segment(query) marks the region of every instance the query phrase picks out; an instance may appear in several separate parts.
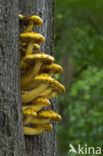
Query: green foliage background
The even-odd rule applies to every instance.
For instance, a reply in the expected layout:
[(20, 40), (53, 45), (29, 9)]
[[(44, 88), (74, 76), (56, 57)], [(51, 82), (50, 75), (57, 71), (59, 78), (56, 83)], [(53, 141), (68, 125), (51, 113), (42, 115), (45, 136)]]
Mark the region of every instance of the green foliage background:
[(58, 96), (57, 101), (58, 111), (62, 114), (63, 120), (58, 125), (58, 156), (68, 156), (69, 144), (73, 144), (76, 148), (78, 144), (82, 145), (87, 144), (90, 148), (90, 146), (95, 147), (99, 146), (103, 148), (103, 0), (55, 0), (55, 48), (56, 46), (55, 53), (56, 61), (64, 67), (64, 71), (60, 76), (56, 76), (58, 80), (62, 82), (66, 87), (66, 92), (64, 95)]

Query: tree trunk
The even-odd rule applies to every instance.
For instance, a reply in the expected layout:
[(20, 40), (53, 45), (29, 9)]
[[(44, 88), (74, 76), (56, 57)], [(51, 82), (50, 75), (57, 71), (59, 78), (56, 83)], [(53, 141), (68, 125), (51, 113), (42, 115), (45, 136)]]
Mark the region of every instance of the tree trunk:
[(19, 62), (20, 64), (19, 58), (18, 43), (19, 31), (18, 10), (18, 0), (9, 0), (11, 1), (5, 0), (1, 0), (0, 3), (0, 156), (23, 156), (24, 154), (24, 141), (22, 123), (21, 109), (20, 88), (20, 73)]
[[(29, 16), (33, 14), (39, 15), (43, 20), (44, 24), (41, 26), (34, 29), (37, 32), (39, 32), (44, 35), (44, 36), (46, 40), (41, 46), (41, 51), (43, 51), (51, 55), (53, 55), (54, 48), (54, 44), (53, 40), (54, 36), (53, 32), (54, 16), (54, 7), (53, 0), (21, 0), (19, 4), (20, 12), (22, 14)], [(27, 155), (30, 156), (55, 156), (56, 146), (55, 125), (54, 128), (55, 129), (51, 132), (46, 132), (40, 135), (36, 136), (25, 136), (26, 147)], [(54, 102), (55, 101), (52, 101), (50, 109), (55, 109)]]

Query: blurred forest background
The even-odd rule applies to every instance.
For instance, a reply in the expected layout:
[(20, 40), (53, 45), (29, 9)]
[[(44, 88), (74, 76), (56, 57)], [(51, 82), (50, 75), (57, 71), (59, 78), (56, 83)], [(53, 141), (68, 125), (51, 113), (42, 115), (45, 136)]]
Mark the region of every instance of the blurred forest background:
[(60, 80), (66, 87), (66, 93), (63, 95), (57, 97), (57, 103), (58, 113), (59, 111), (64, 119), (58, 124), (58, 128), (57, 132), (58, 136), (58, 156), (68, 156), (69, 144), (73, 144), (75, 148), (80, 144), (82, 145), (86, 144), (90, 147), (95, 147), (99, 146), (103, 148), (103, 0), (55, 0), (55, 48), (56, 46), (55, 52), (56, 62), (62, 65), (65, 71), (59, 77), (57, 74), (56, 78)]

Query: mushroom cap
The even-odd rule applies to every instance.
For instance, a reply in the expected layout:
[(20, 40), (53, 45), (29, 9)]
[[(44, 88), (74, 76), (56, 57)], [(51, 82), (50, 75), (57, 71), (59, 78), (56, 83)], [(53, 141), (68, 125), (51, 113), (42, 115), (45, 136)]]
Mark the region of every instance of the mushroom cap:
[(31, 23), (35, 24), (34, 25), (34, 26), (38, 26), (44, 23), (43, 22), (43, 21), (40, 17), (36, 15), (31, 15), (33, 16), (26, 17), (23, 19), (22, 24), (26, 26)]
[(63, 72), (63, 70), (62, 66), (59, 65), (55, 63), (52, 63), (48, 65), (44, 65), (41, 70), (43, 71), (43, 73), (47, 72), (45, 73), (52, 72), (55, 74)]
[(40, 45), (36, 44), (34, 44), (33, 49), (33, 50), (37, 50), (40, 49)]
[(47, 74), (41, 74), (36, 76), (35, 75), (34, 79), (33, 79), (35, 84), (39, 84), (39, 85), (43, 83), (44, 85), (45, 83), (49, 85), (53, 85), (55, 81), (56, 80)]
[(37, 115), (38, 118), (50, 118), (52, 122), (53, 121), (60, 121), (61, 120), (61, 116), (57, 113), (52, 110), (46, 110), (39, 112)]
[(36, 104), (40, 105), (38, 104), (44, 104), (42, 105), (49, 106), (50, 105), (50, 101), (45, 97), (44, 96), (40, 96), (36, 98), (35, 99), (32, 104), (32, 105)]
[(35, 128), (39, 128), (40, 127), (45, 129), (45, 131), (51, 131), (53, 128), (52, 124), (48, 123), (44, 123), (46, 124), (35, 124)]
[(28, 105), (27, 104), (22, 106), (22, 109), (23, 111), (28, 109), (32, 109), (37, 112), (43, 108), (43, 107), (47, 107), (50, 106), (50, 102), (46, 97), (42, 96), (35, 98), (35, 101), (31, 102), (33, 103)]
[(55, 81), (55, 86), (52, 86), (54, 91), (57, 91), (57, 93), (62, 94), (65, 92), (65, 87), (60, 83), (56, 80)]
[(46, 64), (46, 63), (50, 63), (54, 61), (54, 57), (53, 57), (49, 55), (44, 53), (44, 52), (41, 52), (37, 53), (29, 54), (23, 58), (23, 60), (24, 62), (32, 65), (35, 64), (36, 59), (37, 60), (42, 62)]
[(48, 82), (49, 86), (50, 88), (51, 86), (53, 90), (58, 92), (59, 94), (63, 94), (65, 91), (65, 87), (60, 83), (52, 77), (47, 74), (41, 74), (34, 77), (34, 83), (38, 83), (36, 84), (41, 83), (42, 83), (42, 82), (47, 84)]
[(33, 109), (29, 108), (25, 110), (24, 109), (23, 114), (24, 116), (28, 116), (29, 115), (35, 117), (37, 116), (37, 114)]
[(24, 42), (34, 42), (38, 44), (42, 43), (46, 40), (45, 39), (41, 34), (34, 32), (24, 32), (26, 33), (21, 33), (20, 36), (20, 40)]

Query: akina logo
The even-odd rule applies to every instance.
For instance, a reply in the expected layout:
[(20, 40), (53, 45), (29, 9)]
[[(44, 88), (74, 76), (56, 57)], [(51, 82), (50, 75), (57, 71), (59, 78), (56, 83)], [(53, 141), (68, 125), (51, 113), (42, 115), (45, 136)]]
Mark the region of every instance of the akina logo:
[(68, 152), (68, 154), (72, 153), (81, 154), (91, 154), (89, 155), (93, 154), (91, 155), (95, 154), (100, 155), (102, 152), (101, 147), (94, 147), (96, 148), (92, 147), (88, 147), (87, 145), (81, 146), (79, 143), (77, 149), (71, 144), (68, 146), (70, 146), (69, 150), (70, 149)]

